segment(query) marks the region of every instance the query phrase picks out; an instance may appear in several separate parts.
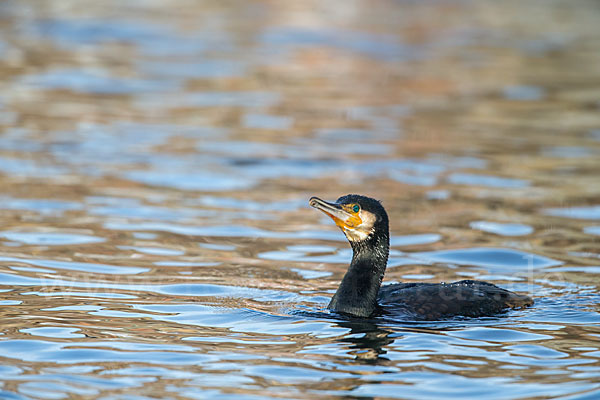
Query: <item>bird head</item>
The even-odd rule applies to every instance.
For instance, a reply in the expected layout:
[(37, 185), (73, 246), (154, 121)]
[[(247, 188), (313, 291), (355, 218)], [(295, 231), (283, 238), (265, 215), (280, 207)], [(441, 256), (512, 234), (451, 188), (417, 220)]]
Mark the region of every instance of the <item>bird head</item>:
[(312, 197), (309, 201), (309, 205), (323, 212), (330, 217), (343, 232), (351, 243), (363, 242), (376, 235), (383, 234), (388, 235), (388, 218), (385, 210), (379, 201), (365, 196), (353, 194), (349, 194), (339, 198), (334, 202), (328, 202), (316, 197)]

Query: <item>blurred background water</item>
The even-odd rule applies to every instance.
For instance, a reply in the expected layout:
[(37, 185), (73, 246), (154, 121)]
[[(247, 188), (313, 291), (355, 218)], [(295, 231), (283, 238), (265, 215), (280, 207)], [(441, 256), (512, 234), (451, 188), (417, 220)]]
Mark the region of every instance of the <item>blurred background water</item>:
[[(486, 0), (396, 1), (213, 1), (209, 0), (87, 1), (6, 0), (0, 3), (0, 329), (0, 397), (14, 399), (99, 398), (103, 399), (416, 398), (542, 398), (591, 399), (600, 397), (600, 40), (600, 4), (592, 0), (490, 1)], [(457, 319), (430, 323), (396, 320), (346, 321), (329, 314), (325, 308), (352, 255), (342, 234), (326, 217), (306, 206), (311, 195), (333, 200), (346, 193), (363, 193), (383, 200), (391, 219), (392, 251), (385, 282), (483, 279), (535, 297), (535, 307), (484, 319)]]

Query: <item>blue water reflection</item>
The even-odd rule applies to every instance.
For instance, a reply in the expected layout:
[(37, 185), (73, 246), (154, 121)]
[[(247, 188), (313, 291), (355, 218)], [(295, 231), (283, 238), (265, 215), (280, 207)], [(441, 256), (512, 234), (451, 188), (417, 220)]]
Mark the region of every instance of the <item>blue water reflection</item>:
[(529, 101), (533, 101), (542, 99), (545, 95), (545, 91), (540, 87), (523, 85), (517, 86), (508, 86), (503, 89), (503, 93), (504, 97), (510, 100)]
[(474, 221), (470, 223), (471, 228), (476, 229), (483, 231), (505, 236), (521, 236), (530, 234), (533, 232), (533, 228), (527, 225), (514, 223), (502, 223), (487, 221)]
[(68, 245), (94, 243), (102, 242), (106, 239), (89, 235), (52, 232), (26, 232), (4, 231), (0, 233), (0, 237), (13, 241), (31, 245)]
[(261, 36), (260, 40), (266, 45), (281, 48), (295, 49), (312, 46), (316, 47), (325, 46), (331, 47), (351, 52), (382, 59), (386, 61), (405, 60), (417, 56), (416, 50), (409, 45), (398, 42), (397, 37), (389, 35), (380, 35), (368, 34), (363, 32), (323, 31), (305, 29), (283, 28), (272, 28), (265, 31)]
[(410, 256), (430, 262), (435, 262), (454, 263), (464, 265), (480, 266), (488, 269), (492, 271), (526, 271), (529, 269), (545, 268), (562, 264), (562, 262), (534, 254), (511, 249), (493, 248), (469, 248), (465, 249), (447, 250), (438, 251), (414, 253)]
[[(597, 9), (587, 3), (568, 8), (555, 2), (344, 2), (237, 2), (45, 2), (21, 0), (0, 3), (0, 70), (5, 78), (0, 100), (0, 213), (3, 223), (0, 240), (0, 398), (205, 398), (228, 399), (377, 397), (382, 398), (598, 398), (600, 394), (600, 338), (598, 166), (599, 143), (597, 75)], [(391, 253), (383, 283), (480, 279), (534, 297), (534, 306), (485, 317), (422, 321), (385, 316), (357, 320), (326, 310), (353, 254), (347, 240), (328, 218), (307, 207), (310, 195), (332, 200), (346, 193), (365, 193), (382, 200), (391, 219)]]
[(138, 93), (162, 91), (167, 89), (174, 90), (178, 89), (178, 85), (167, 81), (133, 79), (129, 78), (121, 78), (113, 76), (108, 76), (104, 71), (66, 70), (58, 70), (36, 75), (30, 75), (23, 78), (21, 85), (30, 86), (43, 89), (62, 89), (71, 90), (76, 92), (96, 94), (117, 94), (122, 95)]
[(527, 180), (499, 177), (490, 175), (480, 175), (464, 173), (453, 173), (448, 178), (448, 182), (454, 184), (481, 186), (504, 188), (521, 188), (529, 186), (529, 182)]
[(557, 208), (548, 208), (543, 210), (544, 213), (548, 215), (569, 218), (580, 219), (584, 219), (595, 220), (600, 219), (600, 206), (581, 206), (577, 207)]

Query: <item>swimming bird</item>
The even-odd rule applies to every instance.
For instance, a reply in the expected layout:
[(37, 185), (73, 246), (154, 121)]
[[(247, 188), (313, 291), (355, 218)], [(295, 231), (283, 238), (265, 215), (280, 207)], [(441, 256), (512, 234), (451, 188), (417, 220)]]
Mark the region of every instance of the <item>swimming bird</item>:
[(335, 202), (328, 202), (313, 196), (309, 201), (309, 205), (327, 214), (344, 233), (353, 250), (353, 257), (346, 273), (328, 306), (329, 310), (356, 317), (369, 317), (388, 314), (398, 314), (421, 320), (437, 320), (457, 316), (476, 317), (491, 316), (509, 308), (521, 308), (532, 305), (533, 301), (530, 297), (511, 292), (484, 281), (464, 280), (451, 283), (400, 283), (381, 286), (387, 265), (389, 250), (389, 221), (386, 211), (379, 201), (362, 195), (350, 194), (341, 197)]

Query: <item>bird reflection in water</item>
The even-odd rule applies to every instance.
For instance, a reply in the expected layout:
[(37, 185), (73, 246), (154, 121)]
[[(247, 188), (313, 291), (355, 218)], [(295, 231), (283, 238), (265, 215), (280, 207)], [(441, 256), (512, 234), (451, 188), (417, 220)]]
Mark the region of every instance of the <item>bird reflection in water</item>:
[(381, 356), (387, 353), (385, 347), (393, 342), (397, 336), (397, 333), (394, 333), (394, 338), (389, 336), (394, 332), (379, 328), (376, 323), (366, 320), (353, 318), (345, 321), (338, 321), (337, 324), (341, 327), (350, 329), (350, 332), (338, 340), (343, 343), (351, 343), (349, 354), (354, 355), (356, 359), (372, 364), (375, 364), (382, 361), (388, 361), (388, 359)]

